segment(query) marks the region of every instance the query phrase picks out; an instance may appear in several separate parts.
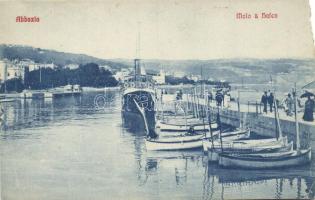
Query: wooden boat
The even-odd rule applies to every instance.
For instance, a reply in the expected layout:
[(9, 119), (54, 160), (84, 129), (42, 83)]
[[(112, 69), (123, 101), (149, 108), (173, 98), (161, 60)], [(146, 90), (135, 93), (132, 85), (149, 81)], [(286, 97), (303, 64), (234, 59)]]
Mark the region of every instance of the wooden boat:
[[(223, 140), (224, 141), (232, 141), (237, 140), (246, 139), (250, 137), (250, 129), (248, 128), (246, 129), (237, 129), (233, 131), (223, 132), (222, 131), (221, 136)], [(212, 135), (215, 137), (215, 136), (219, 136), (219, 131), (218, 132), (214, 132), (216, 133)]]
[[(258, 154), (257, 155), (253, 154), (225, 153), (223, 152), (219, 154), (219, 165), (223, 167), (234, 168), (262, 169), (285, 168), (285, 167), (302, 166), (311, 163), (311, 148), (300, 150), (299, 127), (297, 116), (297, 109), (295, 109), (296, 134), (296, 150), (287, 152), (276, 153)], [(297, 107), (297, 98), (295, 98), (295, 107)], [(277, 114), (277, 106), (275, 106), (275, 111)], [(278, 119), (280, 118), (276, 117), (278, 124), (280, 128)]]
[(310, 163), (311, 157), (311, 149), (309, 149), (291, 152), (287, 155), (279, 154), (271, 155), (273, 154), (265, 154), (265, 156), (257, 155), (256, 157), (255, 155), (227, 154), (222, 153), (219, 157), (219, 165), (223, 167), (232, 168), (236, 168), (257, 169), (261, 169), (282, 168), (303, 165)]
[[(156, 128), (158, 128), (162, 131), (188, 131), (190, 127), (190, 126), (194, 126), (193, 127), (195, 131), (205, 130), (209, 130), (210, 128), (211, 127), (207, 124), (197, 123), (199, 124), (193, 123), (181, 124), (172, 124), (164, 123), (160, 121), (159, 120), (156, 124)], [(214, 124), (211, 124), (212, 129), (216, 129), (218, 127), (217, 123), (212, 123)]]
[[(180, 131), (179, 132), (175, 131), (160, 131), (159, 129), (155, 129), (156, 134), (161, 137), (167, 137), (176, 136), (180, 136), (189, 134), (188, 132)], [(207, 132), (206, 134), (204, 130), (200, 130), (202, 131), (194, 131), (193, 135), (194, 134), (203, 134), (205, 135), (205, 139), (206, 138), (210, 137)]]
[(204, 139), (204, 134), (192, 134), (187, 133), (183, 134), (175, 136), (167, 136), (159, 137), (156, 139), (150, 139), (151, 141), (168, 142), (183, 142), (199, 139)]
[(207, 147), (208, 160), (212, 162), (216, 162), (219, 161), (219, 157), (221, 153), (237, 153), (241, 155), (242, 154), (257, 154), (277, 152), (284, 152), (292, 150), (293, 146), (293, 142), (289, 143), (287, 143), (287, 139), (285, 138), (278, 140), (276, 138), (272, 138), (270, 139), (250, 140), (228, 141), (223, 141), (221, 147), (221, 143), (217, 140), (213, 142), (213, 146), (212, 147), (212, 142), (206, 141), (204, 141), (203, 146), (207, 145), (206, 149)]
[[(223, 132), (221, 134), (222, 140), (226, 142), (229, 141), (239, 140), (246, 139), (250, 138), (250, 129), (237, 129), (233, 131), (229, 131)], [(205, 140), (203, 142), (203, 149), (205, 153), (208, 152), (208, 148), (211, 148), (212, 146), (211, 138), (211, 134), (207, 132)], [(214, 143), (217, 143), (219, 139), (220, 131), (215, 131), (213, 132), (212, 133), (212, 139), (217, 141)]]
[[(222, 142), (222, 148), (225, 150), (230, 150), (228, 149), (235, 150), (240, 150), (254, 148), (258, 149), (261, 148), (267, 148), (268, 144), (270, 147), (277, 146), (285, 146), (287, 143), (287, 139), (288, 138), (284, 137), (280, 139), (272, 138), (262, 139), (258, 139), (238, 140), (224, 140), (222, 136), (223, 141)], [(209, 140), (205, 140), (204, 143), (207, 149), (209, 150), (212, 148), (221, 148), (221, 144), (219, 140), (218, 139), (213, 141), (213, 142)]]
[[(177, 150), (188, 149), (201, 148), (202, 146), (202, 141), (205, 135), (201, 134), (196, 134), (198, 135), (183, 135), (175, 137), (163, 138), (164, 139), (159, 138), (155, 139), (147, 137), (145, 140), (146, 149), (149, 150)], [(140, 107), (138, 103), (134, 100), (136, 106), (142, 115), (145, 123), (145, 128), (148, 136), (149, 130), (144, 108)]]
[[(174, 116), (176, 117), (172, 116), (174, 117), (165, 117), (161, 119), (161, 123), (172, 124), (194, 124), (192, 123), (197, 124), (203, 124), (204, 121), (202, 119), (186, 116), (187, 117), (183, 116), (178, 117)], [(205, 120), (206, 122), (206, 119)]]
[(187, 136), (180, 136), (182, 137), (178, 137), (172, 141), (171, 140), (173, 139), (168, 139), (171, 141), (165, 141), (165, 139), (161, 140), (162, 139), (148, 139), (148, 137), (145, 141), (146, 149), (149, 150), (183, 150), (190, 149), (201, 148), (202, 146), (202, 141), (204, 137), (202, 136), (201, 136), (198, 138), (192, 139), (188, 139)]

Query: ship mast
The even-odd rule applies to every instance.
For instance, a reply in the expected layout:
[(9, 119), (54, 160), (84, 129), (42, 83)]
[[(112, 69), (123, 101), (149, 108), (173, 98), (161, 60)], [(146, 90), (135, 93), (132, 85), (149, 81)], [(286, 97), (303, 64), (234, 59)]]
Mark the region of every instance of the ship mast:
[(139, 75), (141, 74), (140, 61), (140, 45), (141, 47), (140, 42), (140, 25), (141, 25), (139, 21), (138, 23), (138, 32), (136, 44), (136, 57), (134, 61), (134, 73), (136, 85), (139, 85), (137, 84), (139, 80)]

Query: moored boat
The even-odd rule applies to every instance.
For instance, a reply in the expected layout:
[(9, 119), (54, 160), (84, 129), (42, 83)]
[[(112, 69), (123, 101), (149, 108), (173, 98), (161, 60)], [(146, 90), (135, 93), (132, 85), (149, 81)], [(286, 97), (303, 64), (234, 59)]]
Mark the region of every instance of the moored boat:
[[(222, 151), (219, 155), (219, 165), (223, 167), (234, 168), (260, 169), (265, 169), (282, 168), (298, 166), (303, 166), (311, 162), (311, 148), (305, 149), (300, 150), (299, 126), (297, 115), (297, 109), (295, 109), (295, 114), (296, 136), (296, 150), (291, 149), (286, 151), (276, 153), (256, 154), (258, 155), (252, 154), (226, 153)], [(276, 114), (276, 118), (278, 125), (278, 129), (280, 126), (278, 114)], [(297, 99), (295, 95), (295, 108), (297, 108)], [(275, 103), (275, 113), (278, 113), (277, 106)]]
[(212, 162), (216, 162), (219, 161), (219, 156), (224, 153), (226, 154), (230, 153), (231, 154), (253, 154), (251, 155), (266, 153), (280, 152), (284, 152), (292, 150), (293, 146), (293, 142), (287, 143), (282, 140), (268, 139), (261, 139), (259, 140), (250, 140), (228, 141), (223, 141), (221, 146), (220, 141), (214, 141), (213, 145), (212, 147), (212, 143), (207, 143), (207, 148), (208, 160)]
[[(205, 130), (209, 130), (210, 128), (211, 127), (207, 124), (197, 123), (177, 124), (172, 124), (164, 123), (160, 121), (159, 120), (156, 124), (156, 128), (158, 128), (162, 131), (188, 131), (192, 125), (195, 131)], [(211, 126), (212, 130), (213, 129), (219, 128), (218, 127), (217, 123), (212, 123)]]
[(223, 167), (230, 168), (234, 168), (259, 169), (264, 169), (283, 168), (304, 165), (310, 163), (311, 157), (311, 149), (309, 149), (291, 152), (284, 155), (286, 153), (271, 155), (273, 154), (266, 154), (263, 156), (259, 155), (252, 155), (230, 154), (226, 154), (222, 153), (219, 157), (219, 165)]
[(202, 146), (202, 144), (203, 136), (202, 136), (198, 138), (188, 140), (186, 137), (188, 136), (183, 136), (179, 138), (177, 138), (177, 141), (161, 141), (158, 139), (146, 139), (145, 141), (146, 149), (149, 150), (160, 150), (158, 151), (165, 150), (181, 150), (192, 149), (201, 148)]

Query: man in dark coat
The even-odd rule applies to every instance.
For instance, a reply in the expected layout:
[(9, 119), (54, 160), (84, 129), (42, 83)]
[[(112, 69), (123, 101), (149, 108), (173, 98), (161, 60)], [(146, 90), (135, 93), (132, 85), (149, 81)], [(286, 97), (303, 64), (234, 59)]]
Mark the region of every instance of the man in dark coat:
[(270, 112), (274, 112), (273, 111), (274, 95), (273, 94), (272, 91), (268, 97), (268, 103), (270, 108)]
[(222, 95), (221, 91), (217, 91), (216, 94), (215, 98), (217, 103), (217, 106), (222, 106), (223, 97), (223, 93)]
[(267, 113), (267, 108), (268, 98), (267, 91), (265, 91), (261, 99), (261, 103), (263, 104), (264, 108), (263, 107), (263, 112)]
[(309, 95), (308, 98), (306, 102), (305, 103), (305, 108), (303, 118), (306, 121), (314, 121), (313, 114), (314, 106), (315, 104), (314, 99), (313, 101)]

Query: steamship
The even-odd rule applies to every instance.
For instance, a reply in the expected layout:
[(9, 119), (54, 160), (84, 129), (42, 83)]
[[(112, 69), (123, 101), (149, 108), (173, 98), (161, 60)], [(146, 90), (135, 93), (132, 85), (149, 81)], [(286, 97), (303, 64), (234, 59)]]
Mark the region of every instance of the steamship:
[(122, 86), (122, 111), (123, 115), (132, 118), (132, 114), (141, 114), (136, 104), (137, 103), (140, 107), (144, 108), (145, 113), (146, 117), (149, 122), (149, 127), (154, 126), (155, 104), (155, 94), (154, 85), (151, 79), (145, 73), (141, 73), (140, 59), (134, 59), (134, 72), (133, 76), (129, 76)]

